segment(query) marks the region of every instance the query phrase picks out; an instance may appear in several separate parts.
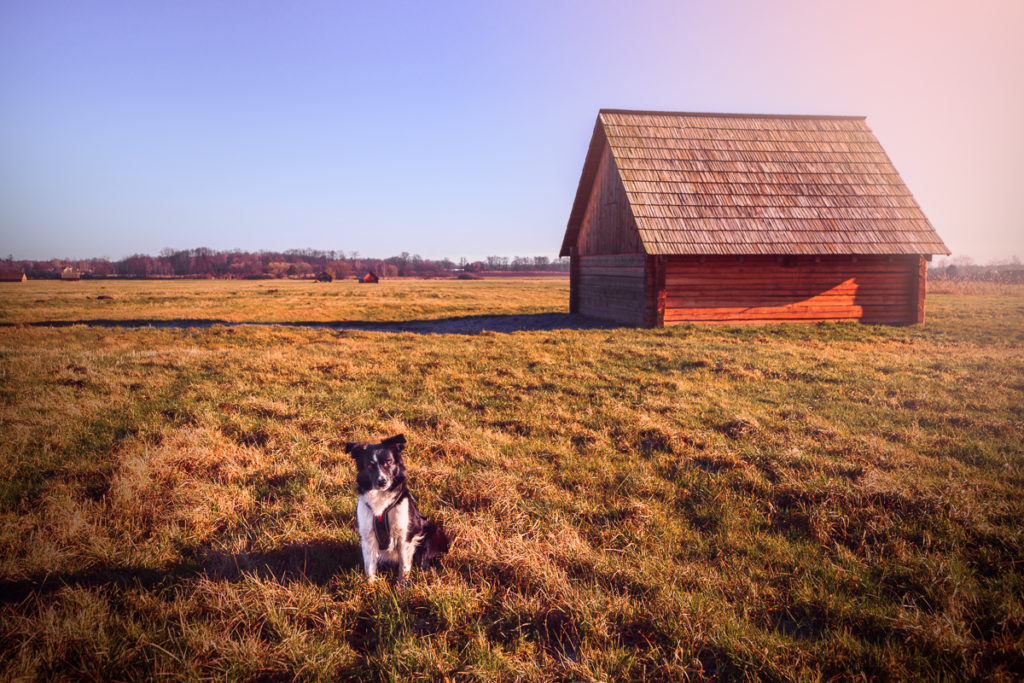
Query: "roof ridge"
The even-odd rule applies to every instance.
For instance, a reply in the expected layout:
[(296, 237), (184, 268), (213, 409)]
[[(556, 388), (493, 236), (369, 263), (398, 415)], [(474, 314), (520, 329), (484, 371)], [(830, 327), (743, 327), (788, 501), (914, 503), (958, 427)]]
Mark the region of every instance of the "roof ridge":
[(822, 119), (845, 120), (866, 120), (866, 115), (823, 115), (789, 114), (739, 113), (709, 112), (695, 112), (652, 110), (642, 110), (607, 108), (601, 108), (598, 114), (627, 114), (650, 115), (706, 117), (737, 118), (799, 119)]

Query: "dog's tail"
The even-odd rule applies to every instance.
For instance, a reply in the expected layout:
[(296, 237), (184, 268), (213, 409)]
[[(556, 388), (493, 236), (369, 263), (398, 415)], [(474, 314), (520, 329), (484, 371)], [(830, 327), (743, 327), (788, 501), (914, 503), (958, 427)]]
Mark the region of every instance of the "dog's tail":
[(450, 545), (450, 541), (442, 526), (429, 520), (424, 527), (424, 539), (418, 548), (414, 557), (414, 561), (419, 568), (424, 569), (428, 568), (433, 561), (447, 552)]

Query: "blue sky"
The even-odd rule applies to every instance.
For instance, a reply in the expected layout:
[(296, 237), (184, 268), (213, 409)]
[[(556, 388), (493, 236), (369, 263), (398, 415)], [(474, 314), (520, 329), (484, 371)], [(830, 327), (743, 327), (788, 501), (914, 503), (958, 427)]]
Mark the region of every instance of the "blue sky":
[(1015, 208), (1024, 179), (1024, 48), (1024, 3), (1018, 2), (750, 2), (379, 2), (76, 2), (4, 0), (0, 9), (0, 253), (22, 258), (121, 256), (170, 248), (261, 249), (318, 248), (385, 256), (405, 251), (426, 256), (553, 255), (558, 251), (596, 114), (600, 107), (770, 113), (863, 114), (953, 253), (983, 261), (1024, 255), (1024, 223)]

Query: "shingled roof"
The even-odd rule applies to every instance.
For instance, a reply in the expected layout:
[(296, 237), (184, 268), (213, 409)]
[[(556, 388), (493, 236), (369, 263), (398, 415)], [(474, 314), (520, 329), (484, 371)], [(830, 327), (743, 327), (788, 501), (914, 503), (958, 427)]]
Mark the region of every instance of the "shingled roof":
[(578, 236), (599, 162), (607, 143), (624, 187), (645, 253), (657, 255), (858, 254), (949, 254), (863, 117), (750, 115), (637, 111), (604, 109), (600, 110), (560, 254), (566, 256)]

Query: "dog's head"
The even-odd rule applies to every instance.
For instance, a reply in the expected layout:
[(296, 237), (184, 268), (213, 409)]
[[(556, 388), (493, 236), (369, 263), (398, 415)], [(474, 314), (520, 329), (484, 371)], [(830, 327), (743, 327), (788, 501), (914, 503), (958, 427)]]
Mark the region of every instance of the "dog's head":
[(351, 442), (345, 444), (345, 451), (350, 454), (355, 462), (357, 470), (356, 484), (360, 493), (364, 493), (374, 489), (381, 490), (390, 490), (405, 481), (405, 470), (401, 455), (406, 443), (404, 435), (397, 435), (379, 443)]

